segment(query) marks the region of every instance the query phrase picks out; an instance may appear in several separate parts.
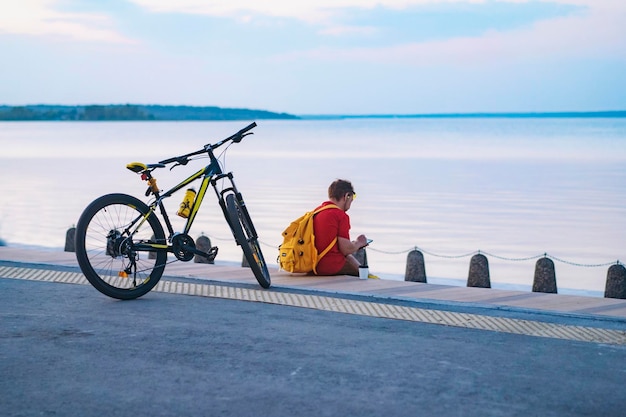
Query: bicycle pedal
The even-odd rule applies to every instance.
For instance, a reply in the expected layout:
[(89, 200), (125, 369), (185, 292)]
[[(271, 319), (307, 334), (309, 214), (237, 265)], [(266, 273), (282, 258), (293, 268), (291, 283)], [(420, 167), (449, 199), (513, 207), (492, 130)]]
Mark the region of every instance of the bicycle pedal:
[(217, 255), (218, 251), (218, 247), (214, 246), (215, 247), (212, 247), (206, 255), (207, 259), (212, 263)]
[(213, 263), (214, 260), (217, 255), (218, 251), (218, 247), (211, 247), (211, 249), (207, 252), (201, 251), (197, 249), (194, 249), (193, 252), (197, 255), (207, 258), (207, 259), (209, 263)]

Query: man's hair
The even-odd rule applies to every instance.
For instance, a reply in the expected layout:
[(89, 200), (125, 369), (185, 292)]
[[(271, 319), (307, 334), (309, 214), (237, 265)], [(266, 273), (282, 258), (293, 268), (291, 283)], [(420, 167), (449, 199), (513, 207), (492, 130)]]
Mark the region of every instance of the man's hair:
[(351, 183), (348, 181), (340, 179), (337, 179), (329, 186), (328, 191), (328, 196), (332, 199), (339, 200), (347, 193), (355, 193)]

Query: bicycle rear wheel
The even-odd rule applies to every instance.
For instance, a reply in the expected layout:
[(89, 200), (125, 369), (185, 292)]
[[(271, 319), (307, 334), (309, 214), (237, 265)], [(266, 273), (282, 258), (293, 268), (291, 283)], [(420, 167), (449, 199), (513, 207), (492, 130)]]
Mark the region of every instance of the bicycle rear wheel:
[(123, 194), (109, 194), (96, 199), (84, 210), (77, 223), (75, 239), (77, 259), (81, 269), (88, 281), (100, 292), (110, 297), (124, 300), (137, 298), (146, 294), (157, 284), (163, 273), (167, 259), (167, 252), (163, 250), (152, 252), (136, 251), (136, 245), (143, 243), (166, 243), (164, 231), (154, 212), (142, 222), (150, 210), (146, 204), (134, 197)]
[(242, 207), (239, 200), (235, 198), (235, 194), (228, 194), (226, 197), (226, 210), (229, 220), (237, 244), (241, 246), (243, 253), (259, 284), (264, 288), (269, 288), (271, 284), (271, 278), (255, 233), (251, 220), (247, 214), (245, 207)]

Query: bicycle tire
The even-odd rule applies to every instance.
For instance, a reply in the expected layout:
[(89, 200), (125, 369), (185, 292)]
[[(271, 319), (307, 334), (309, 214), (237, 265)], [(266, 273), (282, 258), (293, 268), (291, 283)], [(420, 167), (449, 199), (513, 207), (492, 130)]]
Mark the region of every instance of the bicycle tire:
[(271, 286), (271, 278), (260, 247), (257, 238), (253, 232), (254, 228), (249, 217), (245, 215), (244, 209), (241, 205), (240, 201), (236, 199), (234, 194), (230, 194), (225, 197), (227, 212), (234, 237), (238, 245), (240, 245), (248, 263), (261, 287), (268, 288)]
[[(134, 220), (146, 216), (150, 210), (147, 205), (135, 197), (124, 194), (108, 194), (96, 199), (85, 208), (78, 221), (75, 236), (76, 256), (81, 270), (92, 286), (102, 293), (110, 297), (123, 300), (135, 299), (144, 295), (155, 287), (163, 273), (167, 259), (166, 250), (151, 252), (136, 252), (132, 250), (134, 242), (166, 243), (164, 231), (157, 217), (153, 213), (133, 234), (131, 243), (128, 239), (128, 228)], [(135, 261), (136, 268), (124, 277), (123, 271), (129, 270), (131, 256)]]

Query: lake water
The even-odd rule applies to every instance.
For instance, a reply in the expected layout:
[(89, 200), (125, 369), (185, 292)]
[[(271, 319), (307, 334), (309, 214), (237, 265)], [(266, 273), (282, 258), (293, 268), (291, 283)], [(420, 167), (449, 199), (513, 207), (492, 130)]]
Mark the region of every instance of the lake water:
[[(466, 119), (374, 119), (259, 121), (254, 135), (229, 148), (224, 159), (225, 170), (233, 172), (253, 218), (268, 263), (274, 264), (282, 231), (291, 220), (325, 200), (328, 184), (338, 177), (352, 180), (358, 196), (350, 211), (353, 236), (362, 233), (375, 240), (368, 250), (370, 270), (384, 278), (403, 280), (408, 252), (417, 247), (424, 252), (428, 282), (465, 285), (471, 256), (479, 250), (488, 257), (492, 287), (530, 290), (537, 256), (547, 253), (555, 262), (559, 292), (602, 296), (609, 264), (626, 259), (626, 119), (540, 119), (470, 118)], [(63, 249), (66, 231), (75, 224), (84, 207), (101, 194), (120, 191), (142, 197), (146, 185), (124, 166), (130, 161), (152, 162), (198, 149), (204, 144), (215, 142), (246, 126), (248, 122), (0, 122), (0, 236), (7, 244)], [(194, 238), (206, 233), (220, 249), (217, 262), (241, 262), (241, 251), (235, 245), (213, 195), (209, 194), (191, 233)], [(164, 190), (201, 167), (206, 158), (172, 170), (158, 170), (155, 175)], [(182, 228), (183, 221), (173, 214), (182, 198), (182, 192), (167, 201), (176, 227)]]

